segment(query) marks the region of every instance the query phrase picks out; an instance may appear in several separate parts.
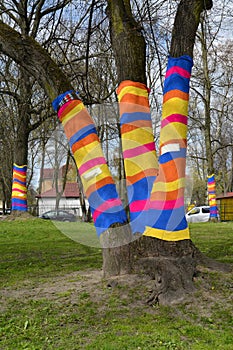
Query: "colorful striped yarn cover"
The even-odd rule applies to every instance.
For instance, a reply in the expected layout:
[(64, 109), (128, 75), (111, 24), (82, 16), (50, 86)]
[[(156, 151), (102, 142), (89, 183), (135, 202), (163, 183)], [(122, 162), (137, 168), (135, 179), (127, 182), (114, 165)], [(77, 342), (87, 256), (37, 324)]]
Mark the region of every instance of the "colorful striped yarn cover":
[(130, 218), (131, 228), (133, 233), (144, 233), (148, 207), (148, 202), (153, 184), (157, 174), (158, 165), (156, 156), (155, 147), (150, 110), (148, 96), (148, 90), (144, 83), (130, 81), (122, 81), (117, 90), (120, 112), (120, 123), (124, 163), (128, 198), (130, 214)]
[(25, 211), (27, 211), (27, 192), (26, 181), (27, 165), (24, 165), (20, 166), (14, 163), (13, 168), (13, 174), (12, 195), (12, 210)]
[(127, 219), (126, 214), (123, 208), (121, 200), (119, 198), (114, 181), (110, 173), (104, 156), (102, 150), (95, 126), (88, 112), (82, 102), (77, 98), (72, 97), (69, 91), (59, 96), (53, 103), (54, 108), (58, 110), (58, 116), (63, 126), (75, 159), (80, 174), (84, 189), (85, 194), (88, 199), (97, 233), (98, 237), (114, 223), (126, 223)]
[(213, 218), (217, 218), (218, 212), (216, 198), (216, 188), (215, 177), (213, 173), (212, 175), (208, 176), (207, 182), (208, 192), (208, 198), (210, 209), (210, 219)]
[(144, 234), (150, 236), (169, 241), (176, 241), (190, 238), (187, 222), (185, 217), (184, 200), (185, 174), (187, 139), (187, 123), (189, 92), (189, 84), (193, 62), (191, 57), (186, 55), (178, 58), (169, 58), (165, 79), (162, 116), (161, 124), (160, 139), (159, 174), (154, 183), (150, 199), (149, 222)]

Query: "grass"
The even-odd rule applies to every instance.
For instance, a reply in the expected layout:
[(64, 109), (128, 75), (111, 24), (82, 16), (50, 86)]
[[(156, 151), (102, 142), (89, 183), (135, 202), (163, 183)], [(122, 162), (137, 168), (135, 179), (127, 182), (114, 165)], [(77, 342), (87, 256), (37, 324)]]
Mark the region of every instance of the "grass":
[[(53, 223), (35, 219), (35, 220), (17, 220), (9, 222), (0, 222), (0, 294), (2, 298), (0, 322), (0, 350), (43, 350), (63, 349), (111, 350), (122, 349), (145, 350), (149, 349), (193, 350), (232, 349), (232, 274), (203, 270), (195, 282), (198, 288), (191, 300), (183, 305), (167, 307), (156, 306), (151, 307), (144, 303), (147, 288), (141, 284), (130, 287), (123, 283), (112, 289), (107, 287), (101, 277), (102, 258), (100, 249), (95, 245), (94, 228), (78, 222), (76, 234), (68, 222), (56, 228)], [(232, 263), (233, 223), (203, 224), (194, 224), (190, 226), (192, 240), (206, 255), (224, 262)], [(91, 246), (79, 243), (89, 241)], [(86, 239), (89, 233), (90, 239)]]

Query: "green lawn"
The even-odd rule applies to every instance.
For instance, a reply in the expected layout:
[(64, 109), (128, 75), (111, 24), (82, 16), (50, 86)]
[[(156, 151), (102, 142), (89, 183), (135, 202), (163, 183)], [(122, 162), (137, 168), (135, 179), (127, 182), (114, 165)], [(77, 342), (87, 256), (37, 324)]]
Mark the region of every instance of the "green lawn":
[[(28, 220), (0, 221), (0, 349), (59, 350), (91, 349), (104, 350), (132, 349), (137, 350), (163, 349), (192, 350), (214, 349), (231, 350), (233, 341), (232, 334), (232, 293), (233, 289), (232, 274), (225, 274), (202, 269), (195, 282), (197, 287), (195, 294), (183, 305), (167, 307), (156, 306), (152, 307), (145, 304), (147, 289), (141, 282), (133, 286), (123, 283), (112, 289), (107, 287), (105, 282), (101, 277), (101, 267), (102, 261), (101, 252), (96, 239), (93, 226), (82, 223), (65, 223), (56, 227), (50, 222), (35, 219)], [(207, 255), (223, 262), (233, 263), (233, 223), (203, 224), (190, 225), (192, 241)]]

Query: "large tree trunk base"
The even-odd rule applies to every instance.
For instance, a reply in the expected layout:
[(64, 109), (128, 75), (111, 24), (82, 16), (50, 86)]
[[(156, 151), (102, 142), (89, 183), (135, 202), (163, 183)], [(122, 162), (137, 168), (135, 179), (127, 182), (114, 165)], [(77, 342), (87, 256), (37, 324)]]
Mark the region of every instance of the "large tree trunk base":
[[(103, 249), (103, 253), (104, 263), (103, 268), (108, 287), (113, 287), (118, 284), (122, 276), (128, 274), (137, 276), (141, 276), (141, 281), (145, 282), (145, 278), (148, 279), (148, 293), (144, 297), (144, 301), (150, 305), (170, 305), (180, 303), (187, 301), (196, 290), (194, 281), (198, 275), (199, 265), (219, 271), (228, 272), (232, 270), (231, 266), (215, 261), (204, 256), (195, 246), (190, 239), (176, 242), (170, 242), (150, 237), (141, 236), (136, 240), (131, 241), (131, 243), (116, 247)], [(122, 241), (117, 235), (111, 238), (111, 244)], [(105, 235), (105, 243), (109, 243), (110, 232), (109, 235)], [(130, 232), (128, 232), (128, 240), (130, 237)]]
[(187, 299), (187, 296), (195, 290), (193, 282), (193, 278), (196, 272), (196, 262), (194, 258), (194, 248), (190, 240), (186, 240), (177, 242), (170, 242), (150, 237), (143, 236), (138, 240), (131, 243), (131, 261), (132, 271), (136, 273), (145, 274), (149, 275), (154, 282), (153, 285), (150, 296), (147, 301), (150, 305), (156, 303), (165, 305), (170, 304), (179, 303)]

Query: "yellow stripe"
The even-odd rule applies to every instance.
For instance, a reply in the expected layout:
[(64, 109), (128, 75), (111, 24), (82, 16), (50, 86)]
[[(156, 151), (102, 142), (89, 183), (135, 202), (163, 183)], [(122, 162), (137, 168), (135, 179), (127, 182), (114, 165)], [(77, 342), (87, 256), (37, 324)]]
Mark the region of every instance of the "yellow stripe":
[[(24, 165), (22, 165), (20, 166), (15, 163), (14, 162), (14, 166), (18, 167), (19, 168), (23, 168), (27, 166), (26, 164)], [(16, 169), (16, 171), (17, 171), (17, 170)]]
[[(144, 127), (146, 128), (138, 128), (131, 131), (123, 134), (122, 137), (122, 142), (124, 142), (124, 139), (126, 143), (127, 143), (129, 139), (130, 140), (137, 142), (138, 146), (142, 144), (141, 142), (143, 142), (143, 144), (146, 144), (154, 141), (154, 139), (152, 134), (152, 130), (149, 126), (148, 128)], [(129, 149), (131, 147), (129, 147), (125, 144), (127, 147), (123, 148), (125, 149)], [(136, 147), (136, 146), (137, 145), (133, 146)]]
[(14, 191), (21, 190), (25, 191), (27, 189), (26, 186), (18, 184), (19, 183), (15, 182), (13, 183)]
[(146, 169), (151, 168), (151, 164), (155, 164), (156, 160), (155, 153), (153, 152), (148, 152), (145, 158), (145, 155), (143, 154), (133, 158), (127, 159), (124, 160), (125, 169), (127, 177), (128, 176), (132, 176)]
[(17, 198), (22, 200), (27, 199), (27, 195), (25, 194), (18, 193), (18, 194), (13, 192), (12, 194), (12, 198)]
[[(93, 167), (94, 168), (92, 168), (88, 170), (92, 170), (99, 167), (102, 172), (96, 176), (94, 176), (91, 178), (87, 180), (86, 178), (85, 180), (85, 175), (84, 173), (81, 177), (84, 189), (85, 193), (86, 192), (88, 188), (97, 182), (109, 176), (111, 176), (109, 169), (106, 163), (102, 165)], [(87, 170), (86, 175), (88, 172)]]
[(185, 178), (181, 178), (174, 181), (165, 183), (166, 182), (157, 182), (155, 181), (152, 189), (152, 193), (159, 191), (162, 192), (168, 192), (180, 189), (185, 187)]
[(173, 98), (171, 99), (170, 99), (164, 103), (163, 102), (162, 115), (162, 119), (166, 118), (167, 117), (172, 114), (181, 114), (187, 116), (188, 114), (188, 101), (183, 100), (179, 98)]
[(153, 228), (146, 226), (146, 228), (143, 234), (145, 236), (154, 237), (162, 240), (169, 241), (178, 241), (183, 240), (190, 239), (190, 234), (188, 226), (186, 229), (177, 231), (170, 231)]
[(148, 97), (148, 93), (147, 90), (146, 90), (139, 88), (131, 86), (126, 86), (128, 87), (124, 87), (120, 92), (118, 96), (118, 100), (121, 101), (122, 97), (126, 94), (128, 93), (133, 94), (139, 96)]
[(87, 162), (88, 161), (98, 157), (103, 157), (103, 154), (99, 141), (95, 141), (79, 149), (74, 153), (74, 157), (78, 167), (80, 167), (82, 164)]
[(177, 140), (182, 139), (186, 139), (187, 135), (187, 126), (183, 124), (179, 123), (171, 123), (162, 128), (160, 134), (160, 144), (165, 144), (163, 143), (167, 142), (172, 139), (172, 140), (177, 139)]
[(23, 175), (16, 171), (13, 171), (13, 179), (16, 175), (18, 177), (23, 181), (25, 181), (26, 177), (26, 175)]
[(67, 114), (62, 120), (62, 124), (64, 127), (66, 123), (82, 110), (86, 107), (82, 104), (84, 103), (80, 103), (77, 105), (68, 113)]

